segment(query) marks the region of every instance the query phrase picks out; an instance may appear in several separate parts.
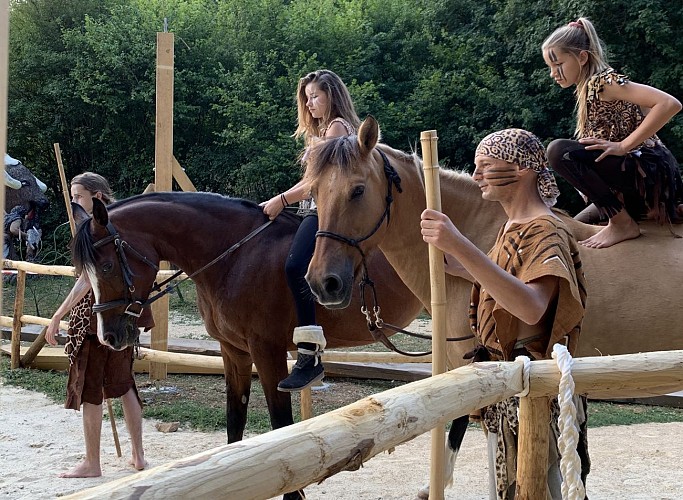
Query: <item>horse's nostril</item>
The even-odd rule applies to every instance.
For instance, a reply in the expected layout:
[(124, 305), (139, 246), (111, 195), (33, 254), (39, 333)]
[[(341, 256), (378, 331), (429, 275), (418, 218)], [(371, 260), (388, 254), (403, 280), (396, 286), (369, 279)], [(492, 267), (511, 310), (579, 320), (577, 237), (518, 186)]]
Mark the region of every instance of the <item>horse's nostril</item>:
[(336, 275), (332, 275), (325, 278), (324, 283), (324, 289), (327, 294), (335, 294), (339, 292), (342, 288), (342, 282), (340, 278)]
[(103, 341), (113, 347), (115, 346), (115, 336), (113, 332), (105, 332), (103, 335)]

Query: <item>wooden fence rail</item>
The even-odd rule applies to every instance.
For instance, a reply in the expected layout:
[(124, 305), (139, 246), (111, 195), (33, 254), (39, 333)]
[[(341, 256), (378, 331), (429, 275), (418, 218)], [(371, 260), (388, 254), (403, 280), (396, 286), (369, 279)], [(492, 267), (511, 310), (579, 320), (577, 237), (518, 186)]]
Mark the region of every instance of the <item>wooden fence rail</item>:
[[(371, 457), (407, 441), (454, 418), (519, 393), (523, 388), (523, 364), (515, 362), (478, 363), (380, 393), (329, 413), (239, 442), (213, 449), (74, 494), (64, 498), (185, 498), (269, 498), (304, 487), (346, 470), (354, 470)], [(683, 350), (575, 359), (573, 370), (577, 393), (603, 397), (649, 396), (683, 389)], [(530, 371), (530, 394), (522, 400), (558, 394), (559, 372), (553, 360), (532, 361)], [(545, 422), (526, 422), (525, 427), (545, 426)], [(520, 458), (527, 451), (520, 448)]]

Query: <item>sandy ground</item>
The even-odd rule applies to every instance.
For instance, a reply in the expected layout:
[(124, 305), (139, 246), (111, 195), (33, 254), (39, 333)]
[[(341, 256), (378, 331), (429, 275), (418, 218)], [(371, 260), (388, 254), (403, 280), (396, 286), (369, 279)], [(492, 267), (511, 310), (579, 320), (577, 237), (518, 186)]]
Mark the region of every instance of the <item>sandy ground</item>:
[[(109, 422), (104, 420), (102, 433), (102, 456), (103, 478), (65, 479), (56, 477), (59, 473), (70, 469), (82, 459), (84, 454), (80, 413), (50, 402), (44, 395), (5, 385), (0, 382), (0, 498), (22, 499), (53, 498), (75, 492), (136, 473), (128, 464), (130, 452), (129, 438), (123, 421), (116, 421), (124, 457), (117, 457)], [(589, 431), (590, 453), (594, 468), (588, 480), (588, 495), (593, 499), (683, 499), (683, 447), (680, 443), (683, 432), (683, 423), (669, 423), (597, 428)], [(429, 478), (430, 436), (426, 434), (396, 448), (392, 454), (383, 453), (368, 461), (360, 471), (341, 473), (306, 489), (307, 499), (413, 499), (419, 489)], [(225, 444), (226, 436), (224, 432), (200, 433), (181, 428), (175, 433), (162, 433), (155, 428), (155, 421), (145, 419), (143, 434), (146, 457), (151, 467)], [(446, 490), (446, 499), (471, 500), (487, 499), (487, 470), (484, 433), (477, 429), (468, 431), (455, 471), (455, 486)], [(202, 338), (206, 335), (201, 325), (183, 325), (171, 329), (171, 336)]]
[[(123, 454), (122, 458), (117, 458), (109, 423), (104, 421), (102, 437), (102, 455), (103, 477), (84, 479), (60, 479), (57, 474), (74, 466), (83, 456), (81, 414), (50, 402), (44, 395), (9, 386), (0, 386), (0, 497), (16, 499), (54, 498), (135, 473), (127, 464), (130, 451), (128, 436), (123, 421), (117, 421)], [(683, 433), (683, 423), (669, 423), (591, 429), (589, 435), (593, 471), (589, 477), (588, 494), (595, 499), (678, 499), (683, 497), (683, 448), (680, 444), (680, 437)], [(429, 476), (430, 435), (426, 434), (398, 447), (392, 454), (383, 453), (369, 461), (358, 472), (344, 472), (306, 490), (308, 499), (411, 499)], [(226, 438), (223, 432), (207, 433), (192, 432), (181, 428), (178, 432), (165, 434), (156, 430), (154, 421), (144, 420), (144, 443), (150, 467), (224, 444)], [(480, 500), (487, 499), (485, 447), (483, 434), (479, 429), (467, 432), (463, 451), (456, 467), (455, 486), (446, 491), (446, 499)]]

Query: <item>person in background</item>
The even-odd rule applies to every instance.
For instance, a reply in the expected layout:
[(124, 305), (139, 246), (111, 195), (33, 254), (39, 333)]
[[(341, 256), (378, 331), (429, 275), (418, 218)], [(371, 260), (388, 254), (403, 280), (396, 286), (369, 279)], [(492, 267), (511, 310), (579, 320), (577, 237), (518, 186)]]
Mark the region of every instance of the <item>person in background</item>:
[[(72, 469), (59, 475), (64, 478), (97, 477), (102, 475), (100, 459), (100, 445), (103, 414), (102, 399), (121, 398), (125, 421), (131, 439), (132, 453), (130, 464), (137, 470), (143, 470), (146, 466), (142, 441), (142, 404), (138, 394), (133, 373), (133, 348), (129, 347), (121, 351), (116, 351), (100, 344), (97, 335), (96, 317), (92, 311), (94, 300), (91, 285), (86, 274), (82, 273), (67, 297), (55, 312), (47, 329), (45, 337), (48, 344), (55, 345), (60, 321), (66, 314), (70, 313), (66, 350), (70, 363), (65, 408), (79, 410), (83, 406), (83, 427), (85, 443), (85, 459)], [(86, 172), (73, 178), (71, 185), (72, 201), (82, 207), (90, 215), (95, 197), (107, 205), (115, 201), (113, 193), (106, 179), (98, 174)], [(139, 321), (140, 326), (151, 328), (153, 323), (149, 309), (145, 307)]]

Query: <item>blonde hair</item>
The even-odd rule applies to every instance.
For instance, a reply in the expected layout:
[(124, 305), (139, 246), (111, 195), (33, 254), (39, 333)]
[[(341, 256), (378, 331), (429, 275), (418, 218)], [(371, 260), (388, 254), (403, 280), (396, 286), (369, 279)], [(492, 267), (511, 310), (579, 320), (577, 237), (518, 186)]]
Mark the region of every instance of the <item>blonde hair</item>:
[[(293, 135), (296, 139), (303, 136), (307, 146), (310, 142), (311, 138), (320, 136), (320, 131), (326, 127), (334, 118), (341, 118), (345, 120), (356, 130), (360, 124), (350, 93), (340, 77), (330, 70), (322, 69), (307, 74), (299, 80), (296, 97), (297, 101), (297, 113), (298, 117), (297, 128)], [(326, 93), (330, 105), (327, 114), (321, 119), (313, 118), (307, 107), (306, 86), (310, 83), (316, 83), (321, 91)]]
[(76, 184), (81, 186), (94, 195), (99, 191), (101, 194), (102, 200), (105, 205), (108, 205), (116, 201), (112, 190), (107, 180), (102, 176), (98, 174), (90, 172), (85, 172), (75, 176), (71, 181), (71, 186)]
[(565, 52), (579, 58), (581, 52), (586, 51), (588, 58), (587, 63), (582, 66), (575, 92), (576, 98), (577, 124), (574, 135), (579, 138), (583, 136), (587, 119), (587, 90), (588, 82), (592, 76), (610, 67), (605, 56), (602, 42), (589, 18), (581, 17), (576, 20), (555, 30), (541, 45), (544, 52), (552, 48)]

